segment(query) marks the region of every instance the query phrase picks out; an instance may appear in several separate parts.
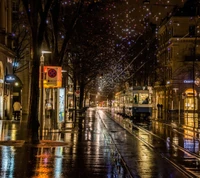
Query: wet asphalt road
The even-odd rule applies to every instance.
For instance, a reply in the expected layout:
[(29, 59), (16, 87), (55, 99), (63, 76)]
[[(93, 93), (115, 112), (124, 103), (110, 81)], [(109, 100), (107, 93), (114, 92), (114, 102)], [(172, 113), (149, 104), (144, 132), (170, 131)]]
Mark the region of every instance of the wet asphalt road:
[[(1, 121), (0, 126), (1, 132), (0, 136), (1, 140), (0, 155), (0, 177), (3, 178), (77, 178), (110, 178), (115, 177), (119, 178), (123, 177), (150, 178), (184, 178), (185, 176), (177, 170), (157, 153), (146, 146), (132, 135), (106, 116), (102, 110), (96, 110), (92, 109), (87, 111), (86, 119), (82, 124), (82, 129), (77, 127), (73, 128), (70, 128), (70, 120), (67, 128), (60, 133), (54, 133), (46, 134), (45, 138), (48, 143), (44, 141), (44, 144), (40, 144), (36, 146), (24, 144), (23, 140), (26, 130), (26, 122), (22, 120), (21, 122)], [(15, 142), (7, 142), (7, 140), (18, 140)], [(51, 137), (56, 142), (50, 142)], [(123, 162), (127, 164), (127, 166), (123, 164)]]

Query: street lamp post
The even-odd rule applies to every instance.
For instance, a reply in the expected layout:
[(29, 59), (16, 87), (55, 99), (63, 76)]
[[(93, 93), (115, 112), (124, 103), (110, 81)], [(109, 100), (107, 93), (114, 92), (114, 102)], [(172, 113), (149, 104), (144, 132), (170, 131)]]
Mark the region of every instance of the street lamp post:
[(44, 54), (48, 53), (52, 53), (49, 51), (42, 51), (42, 54), (40, 58), (40, 89), (41, 87), (40, 92), (40, 139), (42, 139), (43, 131), (43, 115), (44, 101), (43, 102), (44, 98), (43, 100), (44, 83), (43, 85), (44, 79)]

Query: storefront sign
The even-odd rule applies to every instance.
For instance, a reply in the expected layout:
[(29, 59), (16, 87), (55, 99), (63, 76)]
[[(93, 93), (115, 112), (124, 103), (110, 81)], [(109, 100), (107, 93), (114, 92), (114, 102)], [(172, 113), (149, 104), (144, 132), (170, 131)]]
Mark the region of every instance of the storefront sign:
[(193, 83), (193, 80), (184, 80), (183, 83)]
[(16, 75), (12, 74), (7, 74), (5, 77), (5, 83), (8, 83), (13, 84), (14, 87), (19, 87), (19, 88), (23, 86), (23, 85), (21, 81)]
[(7, 62), (12, 64), (12, 59), (7, 57)]
[(16, 80), (16, 76), (12, 74), (9, 74), (5, 76), (5, 82), (8, 83), (14, 83)]

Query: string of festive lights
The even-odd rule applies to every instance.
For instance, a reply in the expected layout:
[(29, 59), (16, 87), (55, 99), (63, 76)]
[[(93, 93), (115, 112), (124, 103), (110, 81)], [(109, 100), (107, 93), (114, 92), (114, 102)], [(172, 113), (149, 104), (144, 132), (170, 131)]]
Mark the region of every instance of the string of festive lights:
[[(123, 1), (124, 5), (124, 6), (121, 5), (120, 7), (116, 4), (113, 5), (113, 9), (111, 8), (109, 9), (112, 14), (109, 14), (108, 17), (112, 23), (115, 31), (116, 36), (117, 38), (122, 40), (120, 44), (119, 40), (117, 46), (121, 46), (122, 42), (122, 41), (127, 40), (128, 45), (132, 45), (138, 43), (135, 41), (137, 36), (142, 35), (146, 32), (145, 31), (149, 28), (149, 22), (155, 23), (155, 24), (159, 25), (160, 21), (172, 10), (175, 5), (183, 6), (183, 5), (185, 1), (183, 0), (172, 1), (174, 2), (168, 1), (159, 0), (157, 1), (151, 1), (151, 2), (148, 6), (143, 4), (142, 1), (137, 1), (139, 0), (134, 1), (127, 0)], [(111, 75), (115, 79), (119, 78), (119, 76), (123, 74), (125, 70), (121, 69), (116, 70), (112, 73), (116, 75)], [(124, 51), (121, 51), (121, 52), (118, 57), (120, 59), (124, 59)], [(120, 62), (116, 63), (111, 67), (116, 69), (119, 67), (115, 66)], [(118, 9), (118, 13), (114, 13), (116, 12), (111, 10), (115, 9), (114, 10)], [(128, 66), (124, 67), (126, 70), (130, 64), (129, 62)], [(129, 38), (132, 38), (132, 41), (129, 41)], [(111, 81), (115, 81), (113, 80), (108, 80)], [(102, 18), (106, 18), (106, 15), (105, 17)]]
[[(144, 4), (144, 0), (125, 0), (107, 1), (106, 3), (102, 0), (88, 0), (84, 2), (84, 6), (89, 6), (93, 3), (96, 3), (96, 8), (101, 12), (101, 16), (100, 20), (107, 21), (111, 24), (108, 29), (109, 39), (106, 39), (110, 46), (106, 55), (110, 54), (112, 57), (112, 61), (110, 61), (110, 68), (111, 74), (103, 76), (112, 77), (112, 81), (120, 77), (125, 78), (122, 76), (127, 74), (125, 69), (129, 69), (132, 60), (127, 61), (126, 57), (129, 51), (134, 45), (138, 45), (138, 37), (144, 35), (149, 28), (151, 23), (158, 25), (168, 14), (172, 10), (175, 5), (183, 6), (186, 0), (150, 0), (148, 4)], [(80, 2), (80, 0), (63, 0), (62, 3), (63, 6), (73, 6)], [(60, 38), (64, 38), (63, 32), (60, 32)], [(90, 26), (95, 28), (95, 24), (91, 24), (94, 22), (91, 22)], [(96, 12), (91, 7), (91, 14)], [(144, 41), (139, 44), (145, 46)], [(139, 55), (135, 53), (135, 57), (133, 59)], [(147, 44), (149, 39), (146, 39)], [(104, 3), (106, 5), (101, 5)]]

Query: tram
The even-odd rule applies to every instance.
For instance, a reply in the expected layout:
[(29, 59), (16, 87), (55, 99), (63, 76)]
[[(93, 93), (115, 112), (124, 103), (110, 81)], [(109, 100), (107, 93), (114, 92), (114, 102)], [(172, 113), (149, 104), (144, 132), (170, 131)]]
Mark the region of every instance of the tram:
[(152, 91), (151, 87), (140, 87), (136, 86), (138, 87), (133, 87), (127, 90), (121, 91), (115, 94), (115, 108), (118, 114), (123, 115), (121, 116), (129, 118), (132, 120), (149, 120), (149, 119), (152, 115)]

